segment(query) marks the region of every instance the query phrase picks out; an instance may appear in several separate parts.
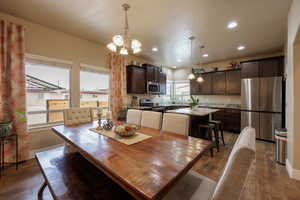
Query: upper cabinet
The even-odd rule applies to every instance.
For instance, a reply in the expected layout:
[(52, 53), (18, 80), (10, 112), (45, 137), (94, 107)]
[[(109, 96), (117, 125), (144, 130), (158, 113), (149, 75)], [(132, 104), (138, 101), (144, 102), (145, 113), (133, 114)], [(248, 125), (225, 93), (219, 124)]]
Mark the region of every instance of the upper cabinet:
[(283, 62), (283, 57), (276, 57), (278, 58), (273, 58), (265, 60), (262, 60), (260, 63), (260, 77), (270, 77), (283, 76), (284, 63)]
[(154, 82), (159, 84), (159, 88), (160, 88), (159, 94), (166, 94), (166, 81), (167, 77), (165, 73), (160, 72), (160, 68), (152, 65), (143, 65), (142, 67), (133, 65), (128, 65), (126, 68), (127, 89), (127, 93), (130, 94), (146, 94), (148, 90), (146, 90), (148, 82)]
[(190, 87), (191, 95), (240, 95), (241, 85), (241, 79), (240, 70), (238, 69), (239, 70), (234, 70), (220, 71), (204, 73), (201, 75), (204, 81), (201, 83), (197, 83), (198, 74), (195, 79), (190, 81)]
[(212, 81), (213, 73), (205, 73), (207, 74), (202, 74), (202, 77), (204, 81), (202, 83), (198, 83), (199, 87), (199, 93), (205, 95), (211, 95), (212, 93)]
[(284, 67), (283, 58), (285, 57), (273, 57), (275, 58), (270, 58), (253, 61), (249, 61), (241, 63), (241, 74), (242, 78), (249, 78), (264, 77), (268, 77), (283, 76), (284, 71)]
[(160, 68), (156, 66), (147, 64), (142, 65), (146, 68), (146, 72), (147, 82), (154, 82), (159, 83), (160, 81)]
[(192, 80), (190, 80), (190, 95), (198, 95), (200, 94), (200, 90), (199, 83), (196, 81), (198, 77), (197, 75), (196, 78)]
[(146, 69), (143, 67), (141, 67), (133, 65), (128, 65), (126, 68), (126, 72), (127, 78), (126, 76), (127, 82), (127, 93), (139, 94), (143, 94), (146, 93)]
[(164, 73), (160, 72), (160, 93), (161, 95), (165, 95), (166, 93), (166, 82), (167, 78), (166, 73)]
[(226, 79), (225, 72), (223, 71), (219, 71), (221, 72), (217, 72), (213, 73), (212, 80), (212, 94), (217, 95), (225, 95), (226, 93), (226, 83), (225, 85)]
[(229, 70), (231, 71), (226, 71), (226, 94), (229, 95), (240, 95), (241, 93), (241, 71), (239, 70)]
[(241, 64), (241, 77), (244, 78), (254, 78), (259, 77), (259, 62), (246, 62)]

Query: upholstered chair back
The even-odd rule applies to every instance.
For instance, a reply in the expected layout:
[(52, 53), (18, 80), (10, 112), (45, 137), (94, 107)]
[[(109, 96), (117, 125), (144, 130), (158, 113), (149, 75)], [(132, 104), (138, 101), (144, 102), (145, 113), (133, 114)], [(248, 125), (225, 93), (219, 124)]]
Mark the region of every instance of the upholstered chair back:
[(127, 112), (127, 114), (126, 123), (133, 124), (140, 126), (141, 124), (142, 111), (141, 110), (129, 109)]
[(250, 127), (246, 127), (240, 134), (233, 148), (226, 165), (223, 173), (217, 185), (212, 198), (214, 200), (238, 200), (242, 191), (243, 187), (249, 171), (251, 164), (255, 157), (255, 129)]
[(189, 132), (189, 116), (187, 115), (171, 113), (165, 113), (163, 116), (162, 132), (163, 131), (170, 132), (178, 134), (186, 135), (187, 136)]
[(142, 114), (141, 125), (142, 127), (146, 127), (155, 129), (159, 129), (161, 128), (162, 114), (163, 113), (151, 111), (143, 111)]
[(78, 125), (81, 124), (88, 123), (93, 121), (92, 112), (93, 111), (89, 108), (71, 108), (73, 109), (68, 109), (64, 110), (64, 124), (68, 126)]

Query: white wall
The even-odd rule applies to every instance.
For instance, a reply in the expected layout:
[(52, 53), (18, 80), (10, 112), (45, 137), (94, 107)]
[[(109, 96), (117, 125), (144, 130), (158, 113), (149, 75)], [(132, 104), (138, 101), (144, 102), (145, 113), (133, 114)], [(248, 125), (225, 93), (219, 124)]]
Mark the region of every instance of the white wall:
[[(287, 99), (286, 112), (286, 123), (288, 130), (288, 164), (293, 168), (300, 171), (300, 135), (299, 114), (300, 110), (299, 109), (300, 96), (299, 95), (300, 88), (299, 83), (296, 82), (300, 75), (299, 72), (299, 65), (296, 69), (296, 64), (300, 64), (294, 62), (296, 58), (294, 48), (294, 43), (296, 39), (297, 32), (299, 36), (300, 18), (300, 0), (294, 0), (291, 6), (288, 19), (288, 34), (286, 54), (286, 66), (287, 86), (286, 95)], [(297, 51), (298, 56), (299, 58), (299, 50)]]

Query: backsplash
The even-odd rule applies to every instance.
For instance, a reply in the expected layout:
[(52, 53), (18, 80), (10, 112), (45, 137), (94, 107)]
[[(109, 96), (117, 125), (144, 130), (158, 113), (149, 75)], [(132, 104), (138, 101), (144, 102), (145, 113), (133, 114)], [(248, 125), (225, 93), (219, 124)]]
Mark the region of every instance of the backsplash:
[[(222, 104), (241, 104), (241, 96), (232, 96), (214, 95), (192, 95), (199, 99), (200, 103)], [(137, 95), (127, 95), (127, 105), (130, 105), (132, 97), (132, 96), (136, 96), (140, 99), (141, 98), (147, 98), (152, 99), (154, 103), (172, 103), (163, 99), (164, 95), (150, 95), (144, 94), (146, 95), (135, 94)], [(177, 103), (188, 103), (186, 102), (174, 102)]]
[(200, 103), (205, 103), (222, 104), (241, 104), (241, 96), (231, 96), (213, 95), (196, 95), (196, 96), (199, 100)]

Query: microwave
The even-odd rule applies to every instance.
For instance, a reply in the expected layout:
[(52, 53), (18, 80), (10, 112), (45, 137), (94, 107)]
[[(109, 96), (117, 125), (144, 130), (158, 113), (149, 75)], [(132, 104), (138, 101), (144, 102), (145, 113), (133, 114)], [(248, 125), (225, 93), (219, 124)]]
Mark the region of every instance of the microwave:
[(147, 93), (152, 94), (159, 94), (160, 92), (160, 87), (159, 83), (155, 82), (153, 82), (149, 81), (147, 84)]

